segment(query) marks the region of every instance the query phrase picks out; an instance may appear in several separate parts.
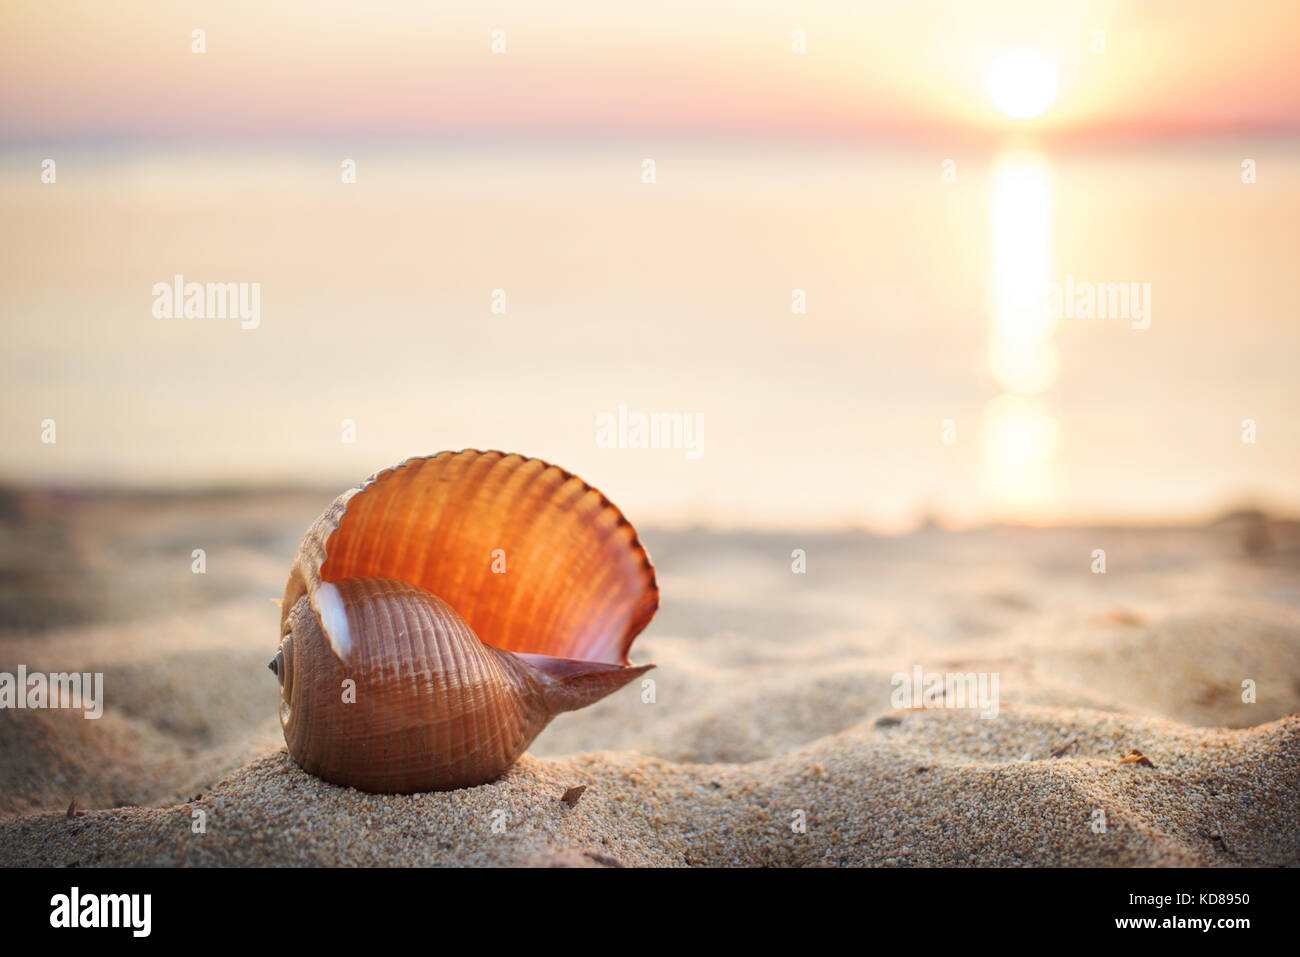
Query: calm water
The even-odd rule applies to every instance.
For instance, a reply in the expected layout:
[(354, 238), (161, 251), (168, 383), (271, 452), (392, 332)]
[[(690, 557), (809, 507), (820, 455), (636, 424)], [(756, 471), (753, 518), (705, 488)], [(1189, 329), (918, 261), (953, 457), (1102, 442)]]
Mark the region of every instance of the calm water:
[[(1050, 156), (1025, 143), (988, 156), (849, 148), (706, 147), (658, 144), (592, 149), (509, 146), (246, 154), (59, 148), (56, 185), (39, 183), (40, 150), (5, 153), (0, 195), (7, 221), (0, 239), (4, 332), (0, 473), (7, 480), (175, 485), (275, 481), (347, 484), (411, 454), (470, 446), (524, 451), (563, 464), (601, 487), (637, 521), (762, 525), (862, 523), (900, 529), (931, 513), (946, 521), (1200, 518), (1246, 499), (1284, 510), (1300, 509), (1300, 332), (1294, 274), (1300, 248), (1300, 168), (1294, 142)], [(234, 318), (155, 318), (153, 286), (184, 281), (261, 283), (259, 324), (248, 330)], [(682, 449), (600, 448), (597, 418), (626, 413), (680, 413), (698, 427), (698, 457)], [(1044, 296), (1107, 283), (1133, 289), (1142, 317), (1050, 316)], [(357, 184), (340, 183), (342, 157), (357, 159)], [(1258, 183), (1241, 184), (1244, 157), (1257, 161)], [(642, 158), (655, 159), (656, 183), (642, 183)], [(41, 442), (45, 419), (54, 419), (56, 443)], [(954, 181), (942, 182), (943, 159), (953, 159)], [(807, 312), (791, 310), (802, 289)]]

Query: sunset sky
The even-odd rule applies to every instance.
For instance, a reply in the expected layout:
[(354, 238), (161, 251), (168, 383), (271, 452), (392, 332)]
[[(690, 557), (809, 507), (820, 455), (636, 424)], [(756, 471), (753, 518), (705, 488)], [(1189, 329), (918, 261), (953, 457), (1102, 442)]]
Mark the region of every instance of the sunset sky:
[[(1294, 130), (1300, 123), (1300, 62), (1295, 55), (1300, 4), (1285, 0), (1238, 5), (1212, 0), (1151, 0), (1145, 2), (1006, 0), (889, 0), (806, 3), (793, 15), (787, 3), (660, 2), (649, 6), (586, 2), (486, 5), (476, 2), (266, 2), (176, 3), (151, 0), (122, 4), (9, 0), (0, 11), (0, 128), (7, 143), (28, 145), (76, 139), (270, 141), (344, 137), (559, 137), (584, 134), (873, 137), (974, 142), (1020, 124), (995, 110), (984, 83), (991, 62), (1010, 47), (1041, 50), (1060, 70), (1060, 96), (1034, 130), (1061, 141)], [(205, 29), (207, 53), (191, 53), (191, 31)], [(491, 54), (493, 29), (506, 31), (506, 55)], [(791, 54), (794, 30), (806, 30), (807, 55)], [(1105, 53), (1092, 52), (1098, 30), (1104, 30)]]
[[(936, 514), (946, 522), (1203, 519), (1244, 503), (1300, 512), (1300, 389), (1293, 275), (1300, 217), (1300, 2), (1206, 0), (695, 2), (45, 2), (0, 3), (0, 309), (0, 482), (151, 487), (302, 483), (339, 488), (414, 454), (470, 447), (515, 450), (563, 464), (653, 521), (903, 529)], [(179, 275), (198, 283), (258, 283), (261, 314), (254, 330), (215, 316), (179, 321), (154, 314), (154, 287)], [(601, 447), (593, 424), (620, 409), (702, 416), (705, 452)], [(1147, 290), (1142, 323), (1046, 313), (1046, 292), (1080, 282)]]

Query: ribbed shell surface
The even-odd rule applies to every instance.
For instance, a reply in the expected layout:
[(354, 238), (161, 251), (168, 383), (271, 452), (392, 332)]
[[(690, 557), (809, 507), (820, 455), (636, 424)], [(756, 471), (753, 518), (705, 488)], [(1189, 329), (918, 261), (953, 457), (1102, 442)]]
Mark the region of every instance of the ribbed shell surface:
[(522, 455), (470, 450), (407, 460), (339, 496), (307, 531), (296, 555), (283, 601), (280, 653), (271, 665), (281, 679), (281, 719), (290, 752), (304, 769), (336, 783), (376, 792), (401, 793), (472, 786), (490, 781), (512, 764), (555, 714), (597, 701), (654, 666), (629, 666), (628, 648), (659, 607), (654, 569), (632, 526), (602, 494), (563, 469)]
[(395, 579), (421, 586), (452, 606), (483, 642), (504, 650), (626, 665), (630, 644), (658, 610), (658, 593), (654, 569), (632, 526), (608, 499), (574, 475), (549, 463), (514, 454), (469, 450), (407, 460), (338, 497), (303, 538), (285, 595), (285, 617), (304, 593), (312, 594), (321, 583), (362, 576)]
[[(305, 596), (290, 613), (290, 642), (283, 692), (282, 721), (290, 751), (305, 769), (327, 780), (369, 791), (393, 793), (465, 787), (493, 779), (512, 763), (550, 719), (541, 685), (530, 669), (511, 655), (483, 645), (445, 602), (425, 590), (402, 581), (365, 577), (338, 581), (352, 640), (346, 663), (333, 652)], [(356, 682), (349, 702), (346, 681)]]

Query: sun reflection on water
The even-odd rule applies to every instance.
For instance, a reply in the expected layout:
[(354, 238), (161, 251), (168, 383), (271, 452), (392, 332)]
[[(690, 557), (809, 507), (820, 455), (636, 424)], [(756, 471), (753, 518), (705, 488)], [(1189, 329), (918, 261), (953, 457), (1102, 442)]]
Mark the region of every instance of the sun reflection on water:
[(993, 335), (990, 347), (990, 372), (1006, 390), (1019, 393), (1035, 393), (1045, 390), (1055, 379), (1056, 352), (1051, 340), (1055, 322), (1045, 307), (1051, 274), (1051, 237), (1053, 202), (1050, 169), (1045, 159), (1035, 154), (1018, 153), (1005, 155), (995, 162), (991, 202), (992, 250), (991, 303), (993, 311)]
[(992, 378), (1005, 392), (985, 404), (981, 424), (981, 455), (985, 484), (1006, 517), (1028, 519), (1046, 510), (1059, 493), (1060, 475), (1054, 461), (1061, 444), (1060, 427), (1043, 394), (1055, 383), (1059, 370), (1059, 353), (1052, 339), (1055, 323), (1046, 305), (1053, 268), (1051, 242), (1053, 211), (1053, 188), (1050, 164), (1039, 154), (1020, 152), (1001, 155), (993, 165), (991, 202), (992, 262), (990, 282), (991, 334), (987, 363)]

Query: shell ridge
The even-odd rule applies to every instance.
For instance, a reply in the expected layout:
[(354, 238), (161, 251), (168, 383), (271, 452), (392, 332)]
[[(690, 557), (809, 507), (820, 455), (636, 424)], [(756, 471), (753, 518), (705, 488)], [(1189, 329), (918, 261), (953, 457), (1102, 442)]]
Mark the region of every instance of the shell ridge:
[[(420, 537), (412, 559), (412, 566), (418, 570), (417, 578), (422, 581), (426, 580), (429, 558), (434, 542), (434, 535), (427, 534)], [(442, 488), (442, 483), (435, 480), (432, 484), (423, 486), (420, 498), (421, 503), (428, 502), (437, 503), (441, 506), (445, 506), (445, 494), (446, 490)], [(436, 462), (440, 456), (436, 456), (432, 459), (426, 459), (420, 467), (421, 476), (430, 461)]]
[(615, 567), (613, 562), (599, 562), (593, 575), (587, 571), (593, 557), (599, 555), (598, 548), (620, 533), (620, 525), (611, 522), (610, 528), (605, 529), (595, 547), (590, 549), (579, 567), (572, 570), (576, 585), (568, 590), (565, 612), (578, 601), (590, 602), (599, 596), (598, 610), (601, 617), (595, 619), (583, 642), (569, 657), (580, 657), (587, 660), (605, 660), (611, 655), (617, 663), (627, 664), (627, 656), (619, 629), (607, 623), (614, 602), (609, 599), (611, 595), (616, 600), (622, 592), (622, 587), (612, 592), (602, 587), (603, 583), (616, 576), (622, 581), (624, 569)]
[[(446, 756), (451, 750), (453, 742), (449, 722), (446, 718), (445, 693), (444, 682), (438, 680), (437, 675), (446, 675), (446, 649), (441, 641), (426, 642), (433, 647), (428, 665), (430, 672), (427, 679), (430, 687), (431, 711), (434, 719), (431, 723), (429, 738), (429, 746), (440, 764), (447, 765)], [(434, 623), (435, 606), (423, 610), (428, 617), (431, 627), (437, 627)]]
[(472, 722), (469, 728), (468, 740), (457, 757), (476, 777), (480, 775), (488, 757), (494, 758), (490, 764), (496, 764), (496, 754), (486, 753), (486, 723), (489, 710), (498, 703), (497, 695), (489, 695), (488, 707), (474, 708), (474, 690), (483, 683), (486, 677), (485, 654), (471, 646), (453, 648), (462, 680), (458, 682), (461, 704), (460, 713), (472, 715)]
[[(391, 541), (392, 521), (390, 517), (395, 507), (401, 504), (403, 489), (399, 482), (395, 494), (382, 495), (381, 489), (385, 483), (390, 485), (398, 482), (402, 472), (396, 470), (381, 483), (377, 481), (375, 490), (367, 492), (369, 504), (364, 514), (361, 526), (352, 530), (352, 541), (345, 544), (345, 555), (351, 560), (347, 563), (350, 571), (377, 575), (382, 567), (384, 554)], [(372, 531), (377, 537), (370, 549), (363, 551), (363, 545), (368, 538), (367, 531)], [(340, 533), (343, 526), (341, 521)]]
[[(624, 641), (622, 630), (627, 626), (627, 616), (620, 616), (621, 621), (610, 620), (626, 583), (626, 567), (620, 567), (611, 562), (599, 562), (594, 572), (588, 571), (592, 558), (599, 556), (599, 547), (620, 535), (624, 526), (616, 520), (611, 520), (579, 566), (573, 570), (573, 586), (568, 589), (566, 608), (580, 601), (594, 608), (599, 617), (594, 618), (582, 644), (568, 657), (605, 661), (609, 660), (626, 665), (631, 641)], [(612, 588), (605, 583), (614, 581), (619, 587)], [(600, 515), (609, 514), (602, 507)]]
[[(552, 530), (549, 526), (555, 523), (563, 513), (556, 510), (538, 506), (538, 501), (546, 501), (546, 497), (558, 495), (568, 483), (561, 470), (544, 466), (529, 482), (528, 491), (534, 498), (533, 506), (529, 510), (528, 522), (519, 532), (518, 539), (528, 545), (520, 548), (519, 560), (525, 569), (544, 568), (544, 572), (531, 589), (525, 604), (512, 607), (503, 625), (502, 633), (513, 635), (518, 627), (517, 618), (534, 624), (537, 620), (534, 608), (544, 595), (553, 594), (551, 585), (556, 563), (545, 559), (543, 544)], [(529, 628), (530, 634), (546, 629)]]
[[(475, 501), (477, 489), (484, 487), (496, 467), (511, 457), (498, 453), (478, 454), (467, 462), (454, 476), (437, 478), (449, 482), (450, 492), (447, 511), (453, 516), (450, 523), (439, 521), (435, 554), (453, 551), (448, 545), (459, 543), (467, 528), (473, 529), (478, 518), (477, 511), (483, 511), (484, 503)], [(468, 576), (474, 564), (470, 556), (460, 555), (460, 560), (449, 564), (452, 584), (450, 593), (456, 595), (466, 594)], [(470, 607), (457, 607), (457, 612), (469, 623), (476, 618), (477, 601), (473, 601)], [(483, 632), (481, 626), (471, 625), (477, 637)], [(421, 568), (421, 576), (427, 575), (427, 568)], [(488, 556), (481, 556), (485, 562)], [(468, 592), (474, 596), (474, 589)]]
[[(505, 480), (494, 500), (495, 509), (502, 517), (495, 523), (494, 536), (497, 540), (497, 547), (504, 549), (507, 563), (507, 573), (512, 560), (517, 570), (521, 566), (526, 574), (532, 560), (528, 554), (522, 554), (514, 547), (517, 540), (529, 541), (538, 516), (535, 509), (530, 515), (522, 508), (537, 481), (546, 471), (546, 465), (538, 460), (525, 460)], [(491, 627), (483, 629), (491, 634), (510, 633), (513, 625), (513, 606), (503, 613), (500, 603), (491, 602), (486, 611), (476, 610), (477, 616), (488, 615), (485, 623)], [(521, 511), (525, 511), (527, 523), (510, 535), (511, 518)], [(490, 566), (486, 572), (480, 569), (478, 576), (480, 581), (496, 585)], [(535, 462), (539, 467), (533, 468)]]

